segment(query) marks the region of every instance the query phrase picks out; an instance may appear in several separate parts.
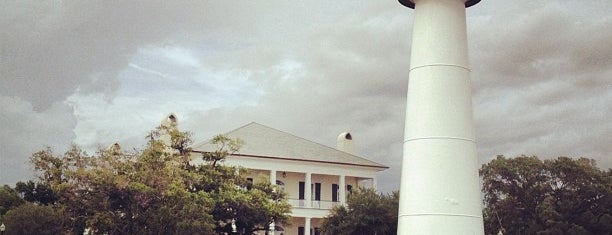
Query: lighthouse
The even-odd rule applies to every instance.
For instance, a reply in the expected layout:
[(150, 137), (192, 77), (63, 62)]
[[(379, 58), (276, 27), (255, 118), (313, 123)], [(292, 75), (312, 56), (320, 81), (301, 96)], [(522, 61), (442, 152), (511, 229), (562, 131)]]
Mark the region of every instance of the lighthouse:
[(476, 4), (481, 0), (400, 0), (401, 5), (414, 9), (414, 22), (407, 99), (403, 152), (398, 225), (398, 234), (484, 234), (476, 149), (473, 121), (471, 95), (470, 72), (468, 57), (466, 19), (466, 8)]

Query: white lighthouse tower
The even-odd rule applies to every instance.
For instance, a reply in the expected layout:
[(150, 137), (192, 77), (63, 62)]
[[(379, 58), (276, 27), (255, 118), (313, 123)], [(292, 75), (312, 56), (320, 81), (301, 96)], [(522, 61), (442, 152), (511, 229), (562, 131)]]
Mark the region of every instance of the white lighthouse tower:
[(479, 2), (479, 0), (400, 0), (401, 4), (414, 9), (414, 24), (409, 77), (407, 102), (398, 227), (398, 234), (484, 234), (477, 161), (472, 112), (470, 76), (468, 60), (466, 18), (465, 9)]

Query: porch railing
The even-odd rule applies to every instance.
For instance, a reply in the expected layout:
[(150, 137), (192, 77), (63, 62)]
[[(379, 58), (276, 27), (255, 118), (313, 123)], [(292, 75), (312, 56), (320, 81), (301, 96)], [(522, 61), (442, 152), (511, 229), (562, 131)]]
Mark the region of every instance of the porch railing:
[(312, 200), (311, 203), (310, 207), (306, 207), (306, 201), (303, 199), (288, 199), (289, 204), (293, 207), (296, 208), (306, 208), (323, 209), (327, 209), (327, 210), (331, 209), (335, 206), (340, 204), (340, 202), (315, 200)]

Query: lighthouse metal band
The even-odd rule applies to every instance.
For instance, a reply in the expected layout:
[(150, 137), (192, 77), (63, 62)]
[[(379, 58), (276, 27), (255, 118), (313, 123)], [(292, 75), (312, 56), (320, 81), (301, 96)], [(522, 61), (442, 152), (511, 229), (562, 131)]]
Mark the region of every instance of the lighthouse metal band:
[(401, 4), (414, 9), (414, 22), (407, 101), (398, 226), (398, 234), (484, 234), (477, 160), (472, 111), (470, 73), (468, 58), (466, 20), (465, 8), (476, 4), (481, 0), (400, 0)]

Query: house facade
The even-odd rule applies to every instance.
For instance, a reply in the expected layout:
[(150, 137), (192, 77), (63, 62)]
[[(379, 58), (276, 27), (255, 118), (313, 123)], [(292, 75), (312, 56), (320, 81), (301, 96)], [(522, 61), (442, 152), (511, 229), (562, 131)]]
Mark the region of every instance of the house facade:
[[(329, 215), (331, 208), (337, 205), (346, 203), (346, 197), (354, 189), (360, 187), (375, 188), (377, 183), (376, 176), (377, 172), (387, 169), (388, 167), (355, 155), (351, 133), (341, 133), (337, 139), (337, 148), (333, 148), (304, 139), (282, 131), (256, 123), (251, 123), (224, 134), (233, 139), (238, 138), (245, 142), (239, 151), (227, 157), (224, 164), (243, 167), (249, 169), (247, 179), (252, 180), (268, 180), (273, 184), (277, 184), (287, 193), (289, 202), (292, 206), (291, 223), (286, 225), (277, 224), (277, 230), (275, 234), (290, 235), (296, 235), (319, 234), (319, 229), (325, 216)], [(193, 146), (193, 150), (197, 152), (215, 151), (217, 146), (207, 141)], [(194, 164), (201, 160), (194, 158)]]

